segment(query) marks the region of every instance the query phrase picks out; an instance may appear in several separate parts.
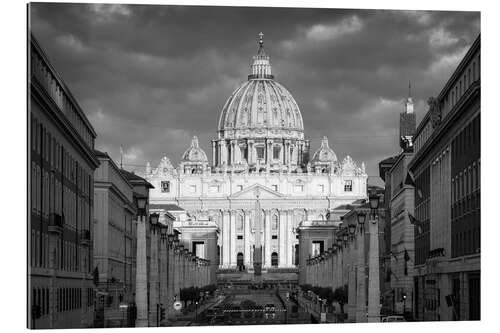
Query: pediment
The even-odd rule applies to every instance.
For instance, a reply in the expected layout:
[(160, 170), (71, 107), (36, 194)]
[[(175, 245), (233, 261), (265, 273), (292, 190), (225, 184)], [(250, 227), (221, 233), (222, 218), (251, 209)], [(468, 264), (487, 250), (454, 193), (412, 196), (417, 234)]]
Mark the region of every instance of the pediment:
[(256, 192), (258, 190), (260, 199), (269, 199), (280, 198), (284, 197), (284, 195), (269, 188), (265, 186), (259, 184), (255, 184), (251, 186), (233, 194), (228, 198), (235, 199), (256, 199)]

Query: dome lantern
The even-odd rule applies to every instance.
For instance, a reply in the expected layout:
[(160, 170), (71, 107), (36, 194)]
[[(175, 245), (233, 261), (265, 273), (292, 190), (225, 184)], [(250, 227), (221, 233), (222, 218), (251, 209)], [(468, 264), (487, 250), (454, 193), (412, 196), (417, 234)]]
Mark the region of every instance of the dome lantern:
[(273, 79), (274, 77), (272, 73), (269, 57), (264, 50), (263, 45), (263, 37), (264, 35), (261, 31), (259, 34), (259, 48), (257, 54), (253, 57), (253, 61), (250, 67), (250, 75), (248, 76), (248, 80), (259, 78)]

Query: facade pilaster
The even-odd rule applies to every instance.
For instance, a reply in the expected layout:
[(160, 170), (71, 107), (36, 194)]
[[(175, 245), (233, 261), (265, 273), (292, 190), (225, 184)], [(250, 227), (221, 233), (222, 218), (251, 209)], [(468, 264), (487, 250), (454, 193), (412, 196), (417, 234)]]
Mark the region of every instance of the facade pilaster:
[(252, 260), (250, 254), (250, 227), (251, 229), (250, 220), (250, 212), (248, 211), (244, 211), (244, 265), (245, 265), (247, 269), (251, 267), (252, 263)]
[(227, 211), (223, 211), (222, 214), (222, 223), (223, 227), (222, 232), (222, 239), (223, 247), (222, 245), (223, 257), (223, 267), (227, 269), (230, 265), (230, 221), (229, 212)]
[(285, 211), (281, 210), (277, 213), (279, 213), (279, 235), (278, 239), (279, 243), (279, 263), (278, 261), (279, 266), (286, 266), (286, 234), (287, 234), (286, 230), (286, 215)]
[(236, 267), (236, 255), (237, 257), (236, 248), (236, 212), (231, 210), (230, 215), (230, 266), (232, 267)]
[(270, 223), (271, 225), (270, 217), (270, 213), (267, 209), (265, 212), (265, 228), (264, 226), (265, 234), (265, 261), (264, 266), (268, 268), (271, 267), (271, 232)]
[(287, 241), (286, 245), (287, 257), (287, 266), (290, 267), (294, 266), (294, 260), (295, 250), (294, 246), (295, 240), (295, 234), (293, 231), (293, 210), (287, 210), (286, 212), (287, 228)]

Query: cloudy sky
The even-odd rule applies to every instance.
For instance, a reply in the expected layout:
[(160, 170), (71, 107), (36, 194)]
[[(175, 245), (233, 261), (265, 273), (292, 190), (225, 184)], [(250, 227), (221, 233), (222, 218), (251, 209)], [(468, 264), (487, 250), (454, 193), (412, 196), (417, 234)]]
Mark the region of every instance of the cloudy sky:
[[(340, 159), (349, 154), (356, 160), (365, 162), (370, 176), (378, 176), (378, 161), (398, 153), (398, 122), (403, 100), (407, 95), (410, 79), (418, 123), (427, 110), (426, 99), (437, 94), (480, 31), (480, 16), (478, 12), (446, 12), (310, 9), (215, 7), (133, 5), (47, 4), (36, 3), (30, 9), (32, 31), (45, 49), (49, 57), (83, 108), (98, 134), (96, 148), (106, 151), (117, 161), (120, 157), (120, 144), (124, 149), (124, 167), (131, 169), (141, 168), (149, 160), (154, 167), (164, 155), (177, 164), (193, 135), (198, 135), (201, 145), (210, 157), (210, 139), (215, 137), (219, 113), (225, 101), (236, 87), (247, 78), (250, 58), (257, 52), (257, 33), (264, 32), (265, 49), (270, 56), (275, 78), (290, 91), (298, 103), (304, 120), (305, 132), (314, 151), (319, 145), (320, 138), (326, 134)], [(369, 183), (380, 183), (376, 178), (370, 178)]]

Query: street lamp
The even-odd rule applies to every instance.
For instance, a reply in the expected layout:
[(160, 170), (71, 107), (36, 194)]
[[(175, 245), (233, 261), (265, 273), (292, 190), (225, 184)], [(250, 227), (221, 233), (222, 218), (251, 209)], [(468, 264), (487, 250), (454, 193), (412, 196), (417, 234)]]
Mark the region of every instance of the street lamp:
[(168, 239), (168, 235), (167, 234), (168, 230), (168, 226), (164, 225), (161, 225), (160, 233), (161, 235), (161, 239), (164, 241)]
[(144, 216), (145, 214), (146, 216), (146, 209), (147, 201), (147, 197), (143, 196), (139, 197), (137, 197), (137, 199), (138, 215)]
[(369, 196), (369, 203), (373, 217), (373, 218), (372, 223), (376, 223), (373, 220), (376, 220), (377, 212), (379, 205), (380, 199), (378, 195), (376, 192), (372, 192)]
[(150, 223), (152, 227), (153, 232), (157, 232), (156, 231), (158, 227), (159, 218), (159, 214), (157, 213), (153, 213), (151, 214), (150, 215)]
[(356, 230), (356, 225), (354, 224), (349, 224), (348, 227), (349, 233), (352, 237), (355, 234)]
[(362, 211), (358, 212), (357, 213), (357, 219), (358, 223), (362, 229), (362, 227), (363, 227), (366, 220), (366, 213)]
[(337, 240), (337, 245), (339, 250), (343, 249), (342, 248), (342, 245), (343, 241), (341, 237), (338, 237)]
[(368, 276), (369, 280), (368, 291), (369, 289), (368, 298), (368, 322), (380, 322), (380, 300), (379, 259), (379, 230), (378, 221), (379, 217), (377, 213), (379, 208), (380, 198), (378, 194), (374, 191), (372, 191), (369, 196), (369, 204), (371, 211), (369, 230), (370, 235), (369, 260), (369, 274)]

